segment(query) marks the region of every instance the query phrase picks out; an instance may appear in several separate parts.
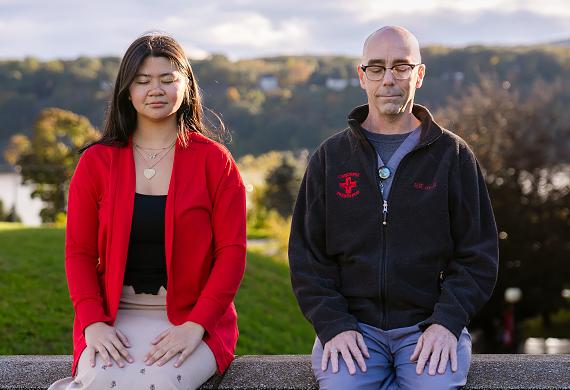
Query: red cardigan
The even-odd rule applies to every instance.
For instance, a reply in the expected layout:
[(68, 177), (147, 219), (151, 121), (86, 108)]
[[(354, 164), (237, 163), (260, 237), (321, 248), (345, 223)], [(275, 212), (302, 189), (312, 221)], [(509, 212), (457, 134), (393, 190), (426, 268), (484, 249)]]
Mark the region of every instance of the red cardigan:
[[(224, 147), (194, 131), (186, 148), (177, 141), (165, 212), (165, 250), (168, 280), (167, 293), (167, 314), (171, 324), (178, 325), (190, 320), (203, 326), (206, 331), (204, 339), (216, 358), (218, 372), (222, 373), (233, 359), (238, 336), (237, 317), (233, 301), (245, 270), (246, 239), (244, 186), (235, 163), (230, 154)], [(135, 169), (131, 140), (128, 147), (96, 145), (87, 149), (81, 157), (71, 181), (69, 188), (65, 263), (69, 289), (75, 312), (73, 335), (74, 349), (73, 376), (80, 356), (85, 347), (84, 329), (92, 323), (101, 321), (112, 325), (116, 318), (122, 288), (132, 220), (135, 186)]]

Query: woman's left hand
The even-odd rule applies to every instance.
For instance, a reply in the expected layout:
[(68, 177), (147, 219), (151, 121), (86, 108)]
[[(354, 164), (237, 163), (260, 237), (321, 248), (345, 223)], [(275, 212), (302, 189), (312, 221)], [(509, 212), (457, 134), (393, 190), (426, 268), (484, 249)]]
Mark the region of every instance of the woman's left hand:
[(168, 362), (171, 358), (180, 353), (180, 355), (174, 366), (179, 367), (185, 360), (199, 345), (204, 335), (205, 331), (202, 325), (189, 321), (181, 325), (173, 327), (163, 332), (154, 339), (151, 344), (153, 345), (150, 351), (145, 355), (144, 362), (149, 366), (156, 362), (159, 367)]

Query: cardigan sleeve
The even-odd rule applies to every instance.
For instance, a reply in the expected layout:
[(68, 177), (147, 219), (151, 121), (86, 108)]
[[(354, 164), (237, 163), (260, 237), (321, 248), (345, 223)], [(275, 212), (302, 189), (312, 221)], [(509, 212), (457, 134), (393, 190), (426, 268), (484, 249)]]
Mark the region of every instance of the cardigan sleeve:
[(82, 331), (89, 325), (96, 322), (108, 322), (112, 319), (105, 314), (102, 295), (97, 276), (97, 266), (99, 258), (98, 247), (98, 205), (99, 197), (94, 176), (90, 172), (95, 171), (90, 165), (91, 155), (94, 147), (90, 147), (81, 157), (71, 180), (68, 196), (68, 206), (65, 249), (65, 268), (71, 300)]
[(216, 159), (210, 174), (216, 175), (216, 189), (213, 195), (212, 223), (214, 246), (214, 262), (208, 279), (195, 305), (190, 312), (186, 320), (201, 324), (208, 333), (212, 333), (218, 321), (222, 317), (233, 300), (236, 294), (244, 274), (246, 257), (246, 212), (245, 189), (236, 165), (229, 153), (225, 151), (223, 161)]

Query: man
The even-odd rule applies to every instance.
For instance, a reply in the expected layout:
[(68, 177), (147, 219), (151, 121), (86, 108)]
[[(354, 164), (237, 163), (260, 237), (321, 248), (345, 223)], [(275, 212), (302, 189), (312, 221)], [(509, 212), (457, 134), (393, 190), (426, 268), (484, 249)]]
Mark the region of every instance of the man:
[(496, 281), (498, 262), (497, 230), (484, 180), (476, 158), (463, 140), (437, 124), (427, 109), (413, 103), (415, 90), (421, 87), (427, 69), (421, 62), (418, 40), (402, 27), (385, 27), (370, 35), (364, 44), (362, 62), (358, 69), (361, 87), (367, 92), (368, 104), (355, 108), (348, 116), (348, 128), (325, 141), (311, 158), (295, 205), (289, 247), (292, 284), (302, 311), (314, 326), (317, 336), (312, 355), (313, 370), (321, 389), (455, 389), (465, 384), (470, 362), (471, 339), (465, 327), (490, 296)]

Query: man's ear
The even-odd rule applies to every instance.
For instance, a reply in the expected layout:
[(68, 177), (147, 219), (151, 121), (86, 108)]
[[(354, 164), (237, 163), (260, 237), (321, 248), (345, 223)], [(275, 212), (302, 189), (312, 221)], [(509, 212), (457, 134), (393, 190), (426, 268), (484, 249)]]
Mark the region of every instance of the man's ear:
[(423, 80), (425, 76), (426, 68), (425, 64), (420, 64), (418, 67), (418, 74), (416, 82), (416, 89), (421, 88), (422, 84), (423, 84)]
[(361, 68), (360, 64), (358, 65), (357, 66), (357, 72), (359, 77), (360, 85), (362, 89), (365, 89), (366, 86), (365, 81), (366, 76), (364, 72)]

